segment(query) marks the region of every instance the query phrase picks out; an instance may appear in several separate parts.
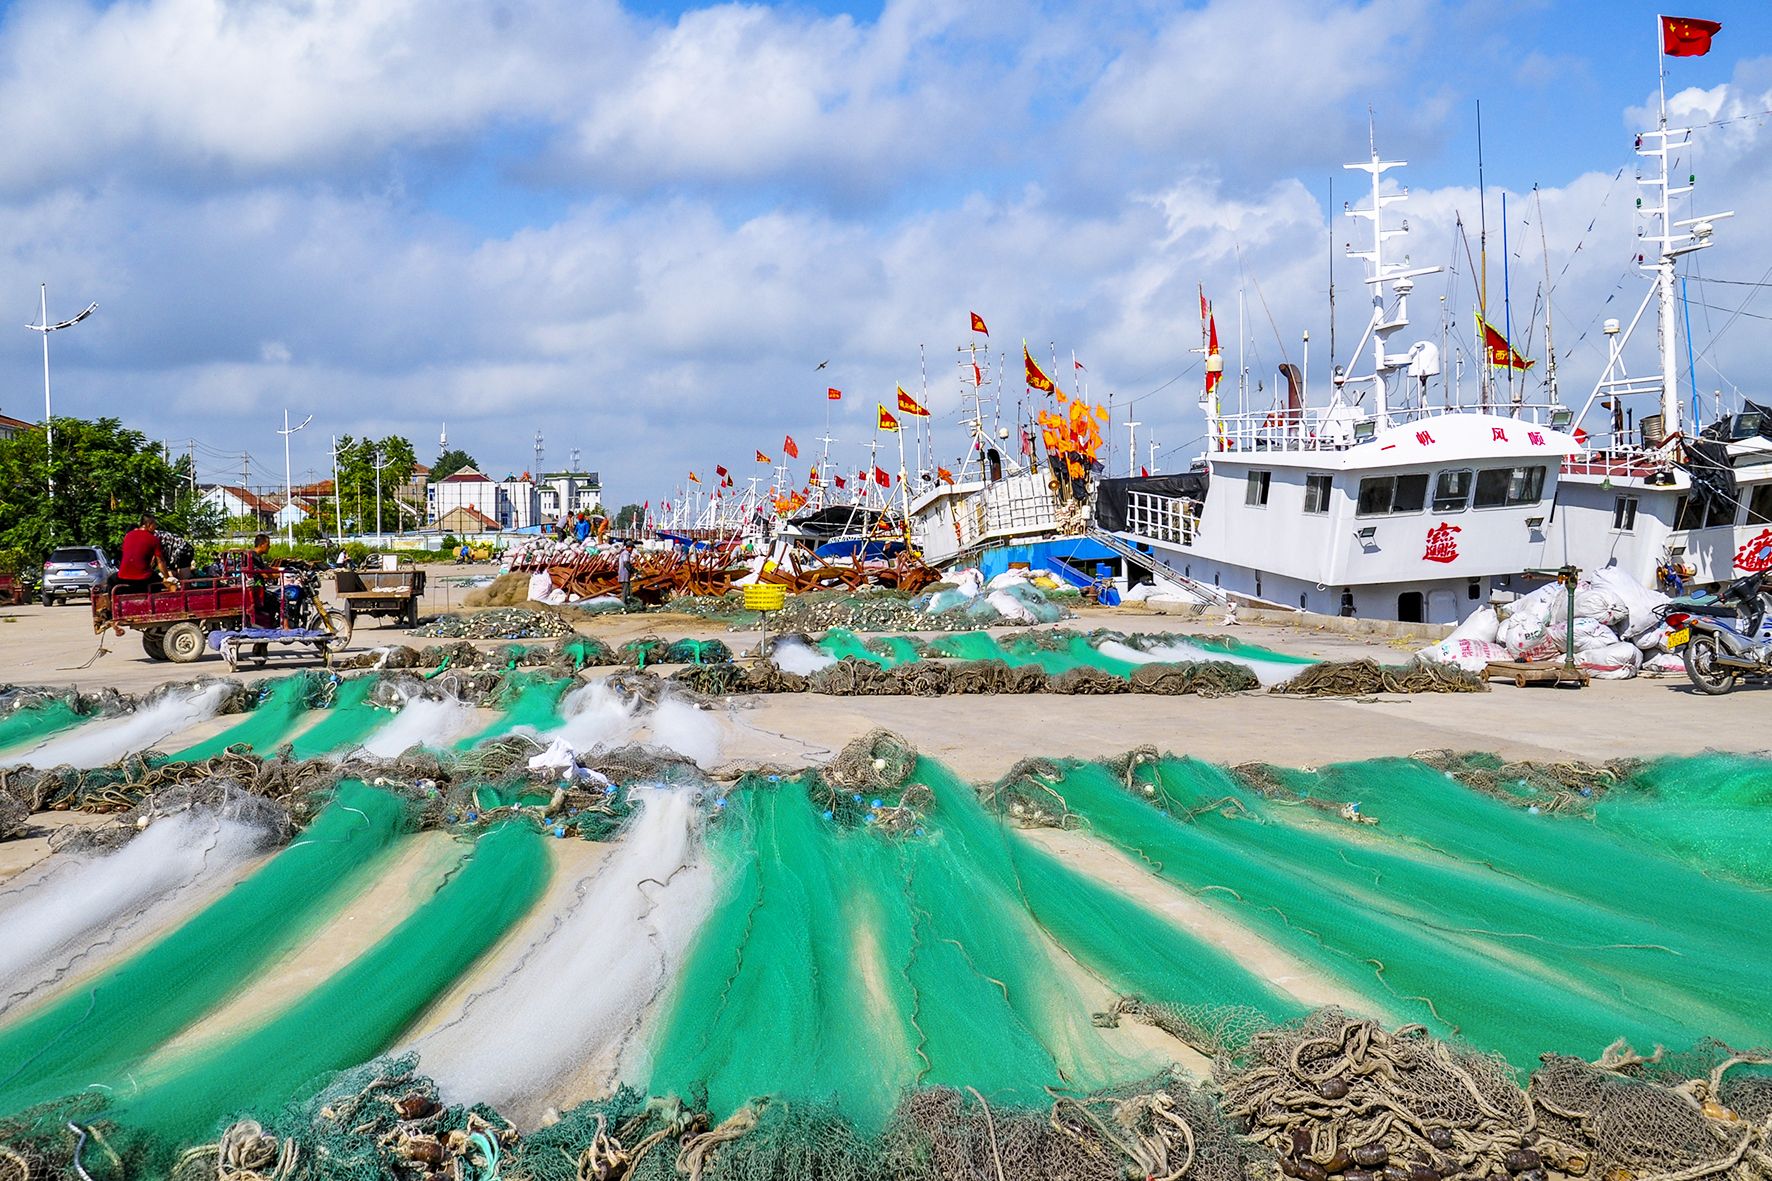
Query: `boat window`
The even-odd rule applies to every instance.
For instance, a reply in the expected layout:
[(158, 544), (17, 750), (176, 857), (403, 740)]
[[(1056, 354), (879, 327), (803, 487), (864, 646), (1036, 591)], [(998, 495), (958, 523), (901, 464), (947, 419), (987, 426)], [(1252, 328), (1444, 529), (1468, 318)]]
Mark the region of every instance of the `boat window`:
[(1454, 469), (1440, 472), (1435, 485), (1433, 504), (1433, 511), (1437, 513), (1462, 512), (1467, 506), (1475, 473), (1470, 469)]
[(1363, 516), (1413, 512), (1419, 512), (1425, 504), (1428, 476), (1424, 473), (1394, 476), (1370, 477), (1361, 480), (1356, 514)]
[(1420, 512), (1425, 504), (1428, 480), (1427, 473), (1401, 474), (1396, 479), (1396, 486), (1391, 509), (1393, 513)]
[(1257, 471), (1253, 470), (1248, 473), (1245, 503), (1252, 506), (1264, 506), (1268, 504), (1272, 471)]
[(1357, 507), (1357, 515), (1361, 516), (1385, 514), (1389, 512), (1395, 486), (1395, 478), (1390, 476), (1363, 478), (1360, 484)]
[(1329, 510), (1333, 479), (1331, 474), (1307, 474), (1303, 511), (1308, 514), (1326, 514)]
[(1756, 485), (1752, 489), (1747, 520), (1747, 524), (1772, 524), (1772, 483)]
[(1615, 509), (1613, 527), (1614, 531), (1627, 532), (1633, 532), (1639, 499), (1635, 497), (1617, 497), (1615, 501)]
[(1545, 470), (1543, 466), (1485, 469), (1477, 474), (1474, 502), (1476, 508), (1537, 504), (1541, 498)]

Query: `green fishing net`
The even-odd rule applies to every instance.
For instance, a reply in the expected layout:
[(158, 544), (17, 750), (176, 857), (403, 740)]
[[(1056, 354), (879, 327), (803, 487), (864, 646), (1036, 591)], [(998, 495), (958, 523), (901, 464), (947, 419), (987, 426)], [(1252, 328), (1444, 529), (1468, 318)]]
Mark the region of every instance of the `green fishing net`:
[(407, 825), (407, 808), (395, 797), (349, 780), (339, 785), (336, 798), (295, 842), (221, 898), (150, 947), (44, 1007), (27, 1013), (0, 1031), (0, 1111), (11, 1111), (80, 1089), (96, 1079), (115, 1077), (223, 1000), (275, 956), (312, 930)]
[(360, 744), (376, 729), (391, 718), (389, 711), (371, 704), (367, 699), (376, 684), (375, 676), (361, 676), (342, 681), (335, 692), (331, 707), (323, 718), (292, 740), (292, 755), (299, 759), (347, 750)]
[(316, 672), (306, 671), (267, 681), (257, 687), (255, 707), (239, 722), (216, 736), (174, 752), (170, 758), (181, 761), (200, 761), (236, 746), (261, 753), (269, 753), (306, 719), (313, 700), (327, 690), (328, 678)]
[(483, 741), (508, 734), (520, 726), (528, 726), (542, 731), (561, 725), (560, 704), (565, 692), (576, 683), (573, 679), (537, 673), (521, 673), (508, 676), (503, 692), (505, 714), (480, 732), (456, 742), (455, 750), (468, 751)]

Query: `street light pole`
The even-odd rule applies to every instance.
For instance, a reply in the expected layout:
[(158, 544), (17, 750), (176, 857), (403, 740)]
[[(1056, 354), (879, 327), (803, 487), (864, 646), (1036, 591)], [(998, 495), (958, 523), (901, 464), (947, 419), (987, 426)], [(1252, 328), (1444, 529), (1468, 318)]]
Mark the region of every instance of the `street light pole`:
[[(286, 426), (278, 432), (285, 440), (286, 462), (286, 493), (284, 510), (286, 514), (293, 504), (291, 472), (290, 467), (290, 436), (302, 429), (312, 420), (312, 413), (298, 427), (290, 428), (287, 407), (284, 413)], [(293, 546), (293, 517), (286, 526), (287, 536), (286, 544)]]
[[(43, 349), (45, 388), (46, 472), (48, 476), (49, 499), (52, 507), (54, 490), (53, 473), (53, 426), (50, 393), (49, 338), (51, 332), (71, 327), (91, 315), (96, 309), (96, 302), (92, 303), (76, 317), (53, 325), (48, 322), (47, 311), (46, 284), (40, 284), (40, 291), (42, 323), (36, 325), (26, 324), (28, 329), (40, 332), (43, 338)], [(53, 537), (53, 515), (51, 515), (51, 529)]]
[(376, 473), (377, 542), (379, 550), (383, 543), (382, 502), (382, 486), (381, 473), (386, 466), (390, 466), (392, 460), (385, 462), (378, 446), (373, 453), (373, 463)]

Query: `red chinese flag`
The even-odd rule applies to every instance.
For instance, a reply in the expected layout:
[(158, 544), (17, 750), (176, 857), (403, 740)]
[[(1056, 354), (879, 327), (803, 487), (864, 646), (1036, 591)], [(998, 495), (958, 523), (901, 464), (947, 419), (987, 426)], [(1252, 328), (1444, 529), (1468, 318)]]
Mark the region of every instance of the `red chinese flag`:
[(756, 450), (756, 462), (766, 464), (768, 464), (772, 462), (768, 456), (764, 455), (760, 450)]
[(899, 411), (912, 416), (921, 417), (929, 417), (929, 411), (920, 405), (908, 395), (900, 387), (897, 391), (897, 404)]
[(835, 487), (840, 490), (844, 489), (846, 486), (844, 478), (840, 476), (835, 476)]
[(1053, 392), (1055, 388), (1051, 380), (1047, 377), (1034, 359), (1024, 343), (1024, 358), (1026, 374), (1026, 385), (1031, 388), (1047, 392)]
[(716, 470), (717, 475), (723, 479), (728, 475), (727, 468), (726, 470), (723, 466), (717, 465)]
[(1718, 22), (1699, 19), (1662, 16), (1663, 50), (1665, 55), (1679, 57), (1700, 56), (1710, 52), (1712, 36), (1720, 31), (1721, 26)]
[(971, 325), (971, 330), (980, 334), (989, 335), (985, 323), (980, 316), (975, 313), (970, 313)]
[(827, 388), (827, 400), (841, 400), (842, 394), (840, 390), (833, 388)]
[(882, 487), (890, 488), (891, 484), (891, 478), (887, 472), (877, 466), (874, 468), (874, 480)]
[(784, 443), (784, 452), (791, 458), (798, 458), (799, 454), (797, 446), (791, 436), (786, 436)]

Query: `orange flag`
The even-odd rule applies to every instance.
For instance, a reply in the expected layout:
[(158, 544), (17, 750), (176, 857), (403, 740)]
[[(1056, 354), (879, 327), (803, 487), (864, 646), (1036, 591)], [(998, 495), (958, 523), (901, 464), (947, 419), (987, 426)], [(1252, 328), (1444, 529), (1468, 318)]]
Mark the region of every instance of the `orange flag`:
[(799, 454), (796, 444), (790, 435), (785, 438), (784, 445), (784, 452), (791, 458), (798, 458)]
[(1044, 373), (1037, 363), (1032, 357), (1024, 341), (1024, 358), (1026, 374), (1026, 384), (1031, 388), (1047, 392), (1053, 392), (1055, 388), (1052, 382)]
[(694, 472), (692, 471), (688, 473), (688, 479), (692, 482), (699, 485), (701, 482)]
[(937, 467), (937, 474), (939, 479), (951, 485), (955, 485), (955, 479), (951, 472), (943, 467)]
[(827, 388), (827, 400), (840, 400), (842, 396), (842, 392), (834, 388)]
[(929, 417), (929, 411), (916, 402), (899, 387), (897, 391), (897, 403), (899, 411), (912, 416), (921, 417)]
[(989, 334), (984, 321), (975, 313), (970, 314), (972, 331), (988, 336)]

